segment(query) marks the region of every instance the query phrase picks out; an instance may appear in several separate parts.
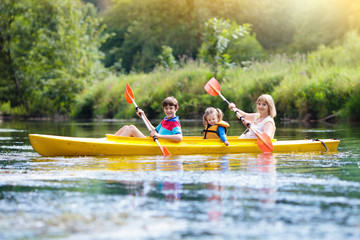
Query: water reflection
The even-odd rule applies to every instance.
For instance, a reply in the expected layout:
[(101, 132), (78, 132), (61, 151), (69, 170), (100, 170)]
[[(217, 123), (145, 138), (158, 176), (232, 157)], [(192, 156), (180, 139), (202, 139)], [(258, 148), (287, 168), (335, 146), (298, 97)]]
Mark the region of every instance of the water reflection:
[(277, 180), (276, 165), (277, 161), (275, 156), (271, 153), (265, 153), (258, 155), (257, 159), (256, 168), (257, 173), (265, 173), (265, 179), (268, 183), (266, 186), (255, 190), (258, 191), (259, 198), (259, 201), (264, 204), (267, 204), (267, 207), (274, 205), (276, 201)]
[(118, 124), (89, 123), (85, 125), (68, 123), (19, 123), (13, 124), (2, 122), (0, 134), (0, 239), (313, 239), (360, 239), (359, 225), (360, 207), (359, 152), (358, 148), (360, 131), (356, 128), (337, 126), (330, 130), (320, 126), (308, 131), (301, 126), (278, 129), (279, 139), (303, 139), (306, 134), (311, 138), (333, 137), (342, 138), (338, 154), (322, 153), (241, 154), (174, 156), (167, 158), (156, 156), (100, 157), (41, 157), (31, 149), (27, 137), (28, 132), (78, 136), (100, 136), (118, 128)]
[(192, 171), (218, 171), (223, 173), (234, 170), (247, 169), (250, 171), (265, 172), (276, 171), (276, 158), (274, 154), (256, 154), (250, 153), (248, 154), (207, 155), (177, 156), (166, 157), (152, 156), (125, 156), (117, 157), (111, 156), (103, 157), (99, 156), (83, 157), (41, 157), (33, 158), (32, 161), (34, 163), (34, 170), (56, 169), (59, 170), (59, 166), (62, 170), (94, 171), (102, 170), (132, 172), (153, 171), (167, 171), (171, 172)]
[[(122, 188), (126, 190), (129, 195), (140, 196), (155, 194), (158, 198), (160, 193), (166, 201), (173, 202), (181, 200), (184, 192), (184, 187), (186, 192), (199, 182), (204, 184), (204, 189), (208, 190), (205, 196), (207, 201), (211, 204), (208, 211), (215, 211), (209, 214), (209, 219), (215, 219), (221, 217), (222, 193), (225, 190), (248, 192), (249, 194), (258, 196), (262, 203), (274, 203), (276, 190), (276, 155), (272, 154), (239, 154), (229, 155), (215, 155), (207, 156), (203, 155), (189, 156), (176, 156), (165, 158), (132, 156), (126, 157), (91, 157), (73, 158), (69, 157), (53, 158), (34, 158), (31, 170), (31, 174), (36, 178), (40, 175), (44, 175), (44, 170), (49, 180), (60, 178), (72, 178), (76, 175), (77, 178), (93, 178), (98, 179), (102, 177), (122, 184)], [(128, 173), (119, 175), (116, 172)], [(196, 196), (201, 197), (202, 193)]]

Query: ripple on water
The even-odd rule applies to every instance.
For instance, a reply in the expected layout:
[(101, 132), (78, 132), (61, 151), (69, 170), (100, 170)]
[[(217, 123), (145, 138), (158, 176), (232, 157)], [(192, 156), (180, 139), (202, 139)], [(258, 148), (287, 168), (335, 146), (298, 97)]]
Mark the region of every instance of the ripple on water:
[(30, 145), (2, 145), (4, 146), (0, 146), (2, 149), (17, 150), (33, 150), (32, 146)]
[(0, 169), (0, 237), (5, 239), (26, 238), (49, 239), (53, 238), (78, 239), (205, 239), (213, 238), (228, 239), (248, 238), (257, 239), (355, 239), (360, 236), (357, 220), (360, 214), (360, 198), (350, 196), (360, 191), (359, 182), (342, 180), (335, 175), (317, 175), (313, 172), (301, 172), (302, 166), (306, 165), (313, 169), (341, 168), (341, 156), (283, 154), (275, 155), (277, 162), (258, 161), (257, 155), (246, 155), (239, 154), (227, 156), (182, 156), (165, 159), (156, 157), (79, 157), (75, 158), (63, 157), (46, 158), (32, 155), (22, 162), (18, 161), (19, 167), (14, 164), (11, 170)]
[(0, 133), (4, 133), (15, 132), (26, 132), (26, 130), (18, 129), (14, 129), (0, 128)]
[(329, 129), (303, 129), (305, 130), (301, 130), (301, 132), (308, 133), (322, 133), (333, 132), (337, 132), (337, 130)]
[(9, 141), (14, 139), (11, 137), (0, 137), (0, 141)]

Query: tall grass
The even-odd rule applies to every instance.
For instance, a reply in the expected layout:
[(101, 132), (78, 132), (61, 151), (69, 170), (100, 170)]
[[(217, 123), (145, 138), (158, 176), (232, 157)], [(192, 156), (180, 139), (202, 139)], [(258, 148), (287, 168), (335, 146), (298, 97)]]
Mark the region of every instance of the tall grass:
[(0, 115), (5, 115), (15, 117), (15, 118), (24, 116), (26, 115), (26, 111), (25, 107), (20, 105), (21, 106), (11, 107), (10, 101), (6, 102), (0, 102)]
[(73, 117), (97, 117), (99, 116), (109, 118), (127, 118), (136, 116), (133, 105), (126, 102), (124, 96), (126, 83), (128, 82), (132, 89), (136, 103), (144, 110), (148, 117), (153, 118), (159, 118), (163, 117), (162, 100), (168, 96), (173, 96), (177, 98), (180, 107), (178, 113), (181, 116), (189, 117), (198, 116), (198, 110), (205, 102), (210, 102), (211, 98), (205, 95), (203, 87), (207, 80), (210, 71), (208, 67), (194, 63), (186, 64), (186, 67), (168, 71), (164, 70), (156, 70), (149, 74), (139, 73), (134, 73), (126, 75), (112, 76), (102, 81), (97, 82), (94, 86), (90, 87), (79, 96), (77, 104), (72, 114)]
[[(360, 93), (360, 75), (359, 71), (360, 57), (360, 36), (354, 32), (350, 32), (343, 40), (332, 47), (321, 46), (318, 50), (307, 54), (297, 54), (293, 56), (281, 55), (273, 55), (266, 61), (261, 62), (251, 61), (243, 63), (243, 67), (238, 67), (227, 71), (220, 81), (222, 88), (222, 94), (230, 101), (236, 103), (238, 107), (249, 112), (256, 111), (255, 102), (258, 96), (264, 93), (272, 95), (276, 105), (279, 118), (321, 119), (337, 112), (340, 117), (350, 119), (360, 119)], [(100, 116), (108, 118), (127, 118), (135, 116), (135, 111), (132, 106), (125, 101), (124, 92), (126, 82), (130, 83), (137, 103), (146, 113), (151, 118), (163, 118), (163, 112), (161, 106), (162, 100), (168, 96), (174, 96), (178, 99), (180, 108), (177, 114), (183, 118), (200, 118), (205, 108), (211, 106), (222, 108), (227, 118), (233, 117), (233, 113), (227, 110), (227, 106), (220, 98), (208, 95), (203, 88), (212, 75), (209, 67), (195, 62), (191, 62), (181, 67), (169, 71), (158, 69), (148, 74), (138, 73), (132, 73), (128, 75), (111, 76), (89, 88), (80, 95), (73, 113), (73, 117), (95, 117)]]

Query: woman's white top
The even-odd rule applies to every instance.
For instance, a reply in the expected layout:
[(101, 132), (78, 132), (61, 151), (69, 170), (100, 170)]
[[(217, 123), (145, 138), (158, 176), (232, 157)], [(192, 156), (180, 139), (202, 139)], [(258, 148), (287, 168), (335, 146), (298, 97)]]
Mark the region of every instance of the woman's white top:
[[(260, 118), (260, 114), (258, 113), (256, 113), (254, 119), (253, 124), (252, 122), (252, 127), (258, 130), (259, 131), (264, 132), (264, 126), (267, 122), (271, 122), (272, 123), (274, 127), (274, 131), (271, 137), (272, 138), (274, 138), (275, 131), (276, 129), (274, 119), (269, 115), (261, 121), (259, 123), (258, 119)], [(239, 138), (257, 138), (254, 132), (248, 129), (247, 130), (249, 131), (245, 131)]]

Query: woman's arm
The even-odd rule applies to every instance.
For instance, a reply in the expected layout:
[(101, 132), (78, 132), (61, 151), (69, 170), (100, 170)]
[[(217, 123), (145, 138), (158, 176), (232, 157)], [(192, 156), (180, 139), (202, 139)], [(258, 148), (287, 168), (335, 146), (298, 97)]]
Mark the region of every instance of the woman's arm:
[(265, 133), (272, 138), (274, 134), (275, 130), (275, 127), (273, 123), (269, 121), (265, 123), (264, 128), (264, 133)]
[[(243, 116), (245, 120), (247, 120), (253, 122), (254, 120), (255, 114), (257, 113), (247, 113), (243, 111), (240, 109), (236, 108), (236, 105), (234, 103), (230, 103), (229, 106), (230, 110), (234, 111), (235, 112), (239, 112), (241, 116)], [(241, 118), (238, 115), (236, 116), (239, 118)]]

